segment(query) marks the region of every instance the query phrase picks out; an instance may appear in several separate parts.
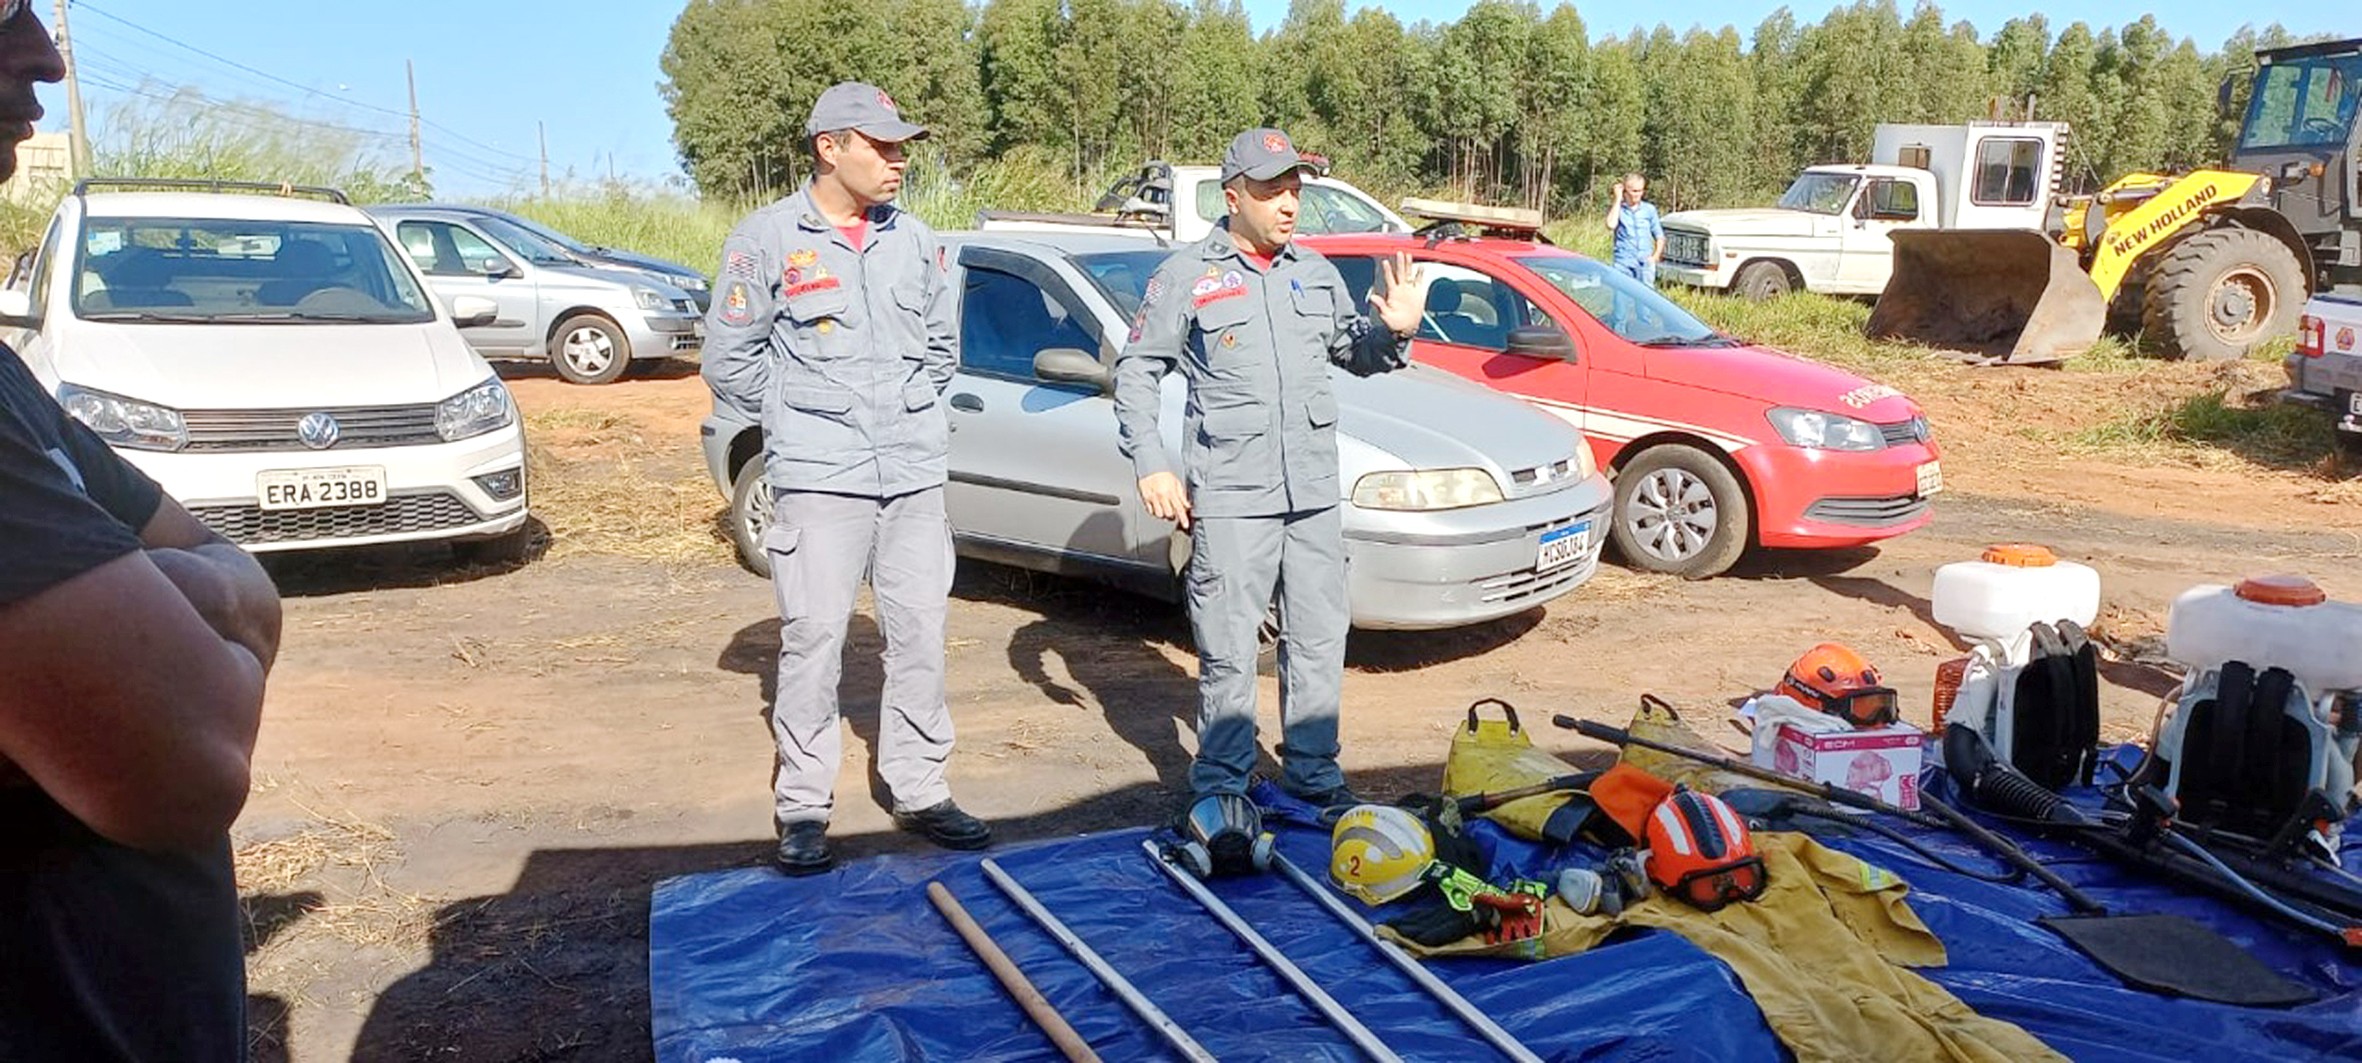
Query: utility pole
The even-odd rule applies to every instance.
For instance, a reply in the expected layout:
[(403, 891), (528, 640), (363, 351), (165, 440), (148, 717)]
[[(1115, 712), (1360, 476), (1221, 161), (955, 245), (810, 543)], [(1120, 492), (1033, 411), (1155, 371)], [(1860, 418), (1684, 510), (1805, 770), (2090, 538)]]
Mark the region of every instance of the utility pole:
[(414, 180), (423, 187), (424, 183), (422, 147), (420, 128), (421, 123), (417, 100), (414, 62), (406, 58), (405, 62), (409, 99), (409, 137), (413, 168), (412, 172)]
[(76, 178), (89, 176), (92, 164), (92, 157), (88, 139), (87, 121), (80, 92), (77, 72), (70, 41), (67, 20), (68, 0), (56, 0), (54, 15), (57, 48), (63, 61), (69, 113), (70, 172)]
[(540, 159), (540, 173), (541, 195), (545, 201), (550, 197), (550, 187), (546, 138), (546, 127), (544, 122), (537, 120), (537, 136), (539, 141)]

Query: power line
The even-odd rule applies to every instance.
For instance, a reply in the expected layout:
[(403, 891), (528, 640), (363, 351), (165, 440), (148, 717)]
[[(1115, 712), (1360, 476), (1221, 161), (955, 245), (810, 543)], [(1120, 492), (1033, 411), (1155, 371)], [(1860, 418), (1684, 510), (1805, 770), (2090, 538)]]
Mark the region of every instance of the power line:
[[(359, 135), (374, 139), (399, 142), (405, 139), (401, 134), (296, 118), (275, 111), (205, 98), (204, 104), (216, 117), (252, 130), (263, 131), (291, 126), (303, 126)], [(440, 149), (430, 153), (429, 171), (451, 174), (501, 186), (520, 186), (525, 180), (524, 171), (461, 153)], [(185, 102), (187, 98), (181, 93), (159, 91), (139, 85), (124, 84), (104, 75), (85, 75), (85, 80), (94, 86), (113, 92), (170, 103)]]
[(294, 116), (280, 111), (214, 98), (194, 89), (184, 92), (160, 92), (142, 85), (126, 84), (118, 79), (124, 76), (120, 71), (107, 70), (97, 75), (85, 75), (85, 80), (106, 89), (165, 102), (185, 102), (191, 97), (201, 100), (205, 107), (251, 116), (254, 121), (269, 121), (294, 126), (310, 127), (378, 139), (400, 140), (400, 135), (380, 130)]
[[(73, 0), (73, 6), (145, 35), (224, 65), (306, 93), (353, 106), (397, 117), (409, 118), (411, 112), (384, 107), (358, 100), (344, 100), (334, 95), (193, 46), (115, 15), (81, 0)], [(479, 149), (515, 159), (522, 164), (535, 161), (532, 156), (510, 151), (478, 141), (432, 120), (421, 118), (420, 123)]]

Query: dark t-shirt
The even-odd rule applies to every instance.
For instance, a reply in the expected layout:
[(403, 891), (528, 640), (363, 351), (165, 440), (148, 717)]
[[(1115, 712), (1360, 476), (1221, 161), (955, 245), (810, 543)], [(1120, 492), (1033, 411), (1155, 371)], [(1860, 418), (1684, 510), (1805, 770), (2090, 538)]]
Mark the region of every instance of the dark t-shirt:
[[(0, 1061), (239, 1060), (244, 1052), (244, 978), (240, 915), (227, 837), (197, 853), (156, 853), (131, 849), (103, 839), (11, 769), (0, 786)], [(141, 548), (138, 533), (161, 504), (158, 487), (57, 406), (14, 353), (0, 345), (0, 610)]]

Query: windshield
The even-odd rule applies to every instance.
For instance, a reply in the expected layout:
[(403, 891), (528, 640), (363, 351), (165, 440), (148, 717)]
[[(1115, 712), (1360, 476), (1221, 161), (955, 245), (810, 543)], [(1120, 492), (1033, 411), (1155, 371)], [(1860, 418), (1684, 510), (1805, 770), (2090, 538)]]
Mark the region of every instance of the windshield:
[(1556, 288), (1602, 324), (1630, 342), (1647, 346), (1726, 346), (1730, 341), (1648, 286), (1593, 260), (1564, 254), (1525, 256), (1517, 261)]
[(1151, 249), (1147, 250), (1095, 253), (1076, 256), (1076, 261), (1090, 276), (1122, 316), (1128, 319), (1136, 313), (1143, 299), (1147, 282), (1171, 251)]
[(2239, 146), (2241, 150), (2266, 150), (2279, 148), (2344, 146), (2354, 122), (2362, 90), (2362, 54), (2278, 63), (2260, 69)]
[(88, 320), (196, 322), (312, 322), (419, 323), (434, 319), (432, 305), (381, 230), (369, 225), (256, 220), (93, 217), (86, 221), (73, 290), (73, 312)]
[(592, 255), (595, 249), (567, 235), (531, 219), (503, 212), (485, 215), (487, 217), (517, 227), (565, 251), (578, 255)]
[(1779, 201), (1778, 207), (1821, 214), (1834, 215), (1843, 211), (1851, 199), (1858, 178), (1852, 175), (1808, 172), (1799, 176)]
[(477, 226), (490, 236), (518, 255), (537, 265), (567, 266), (577, 264), (575, 259), (561, 247), (512, 222), (493, 216), (483, 216), (475, 219)]

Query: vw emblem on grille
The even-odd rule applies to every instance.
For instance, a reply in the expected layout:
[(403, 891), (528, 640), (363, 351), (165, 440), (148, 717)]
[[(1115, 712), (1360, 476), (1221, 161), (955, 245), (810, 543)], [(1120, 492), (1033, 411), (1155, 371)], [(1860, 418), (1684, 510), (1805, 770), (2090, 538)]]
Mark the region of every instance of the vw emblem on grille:
[(335, 445), (340, 436), (340, 426), (332, 415), (322, 412), (314, 412), (303, 417), (297, 424), (297, 434), (300, 441), (309, 448), (317, 450), (327, 449)]
[(1911, 423), (1913, 438), (1917, 441), (1923, 443), (1928, 442), (1932, 434), (1930, 425), (1925, 417), (1915, 417)]

